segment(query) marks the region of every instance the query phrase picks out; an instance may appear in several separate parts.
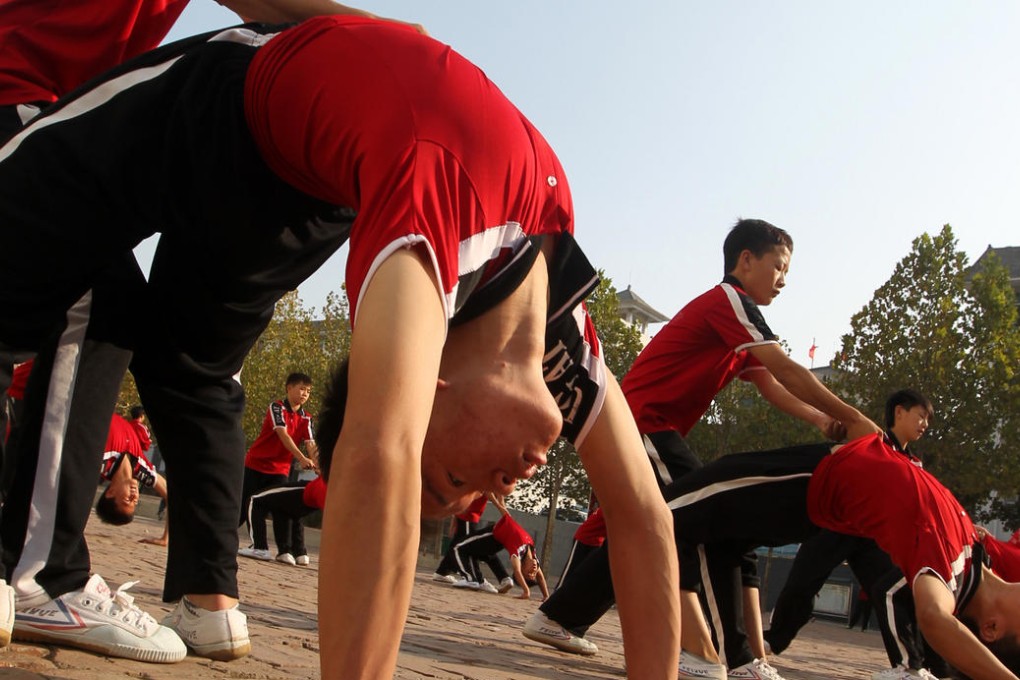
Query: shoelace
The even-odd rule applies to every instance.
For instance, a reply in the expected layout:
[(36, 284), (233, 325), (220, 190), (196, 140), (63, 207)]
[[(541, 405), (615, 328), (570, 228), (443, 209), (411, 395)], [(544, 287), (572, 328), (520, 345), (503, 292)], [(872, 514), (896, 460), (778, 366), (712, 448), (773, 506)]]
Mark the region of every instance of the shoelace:
[(155, 625), (155, 621), (149, 614), (138, 608), (133, 603), (133, 596), (125, 592), (139, 581), (130, 581), (121, 585), (117, 590), (112, 593), (110, 598), (96, 602), (96, 609), (101, 612), (142, 630), (150, 625)]

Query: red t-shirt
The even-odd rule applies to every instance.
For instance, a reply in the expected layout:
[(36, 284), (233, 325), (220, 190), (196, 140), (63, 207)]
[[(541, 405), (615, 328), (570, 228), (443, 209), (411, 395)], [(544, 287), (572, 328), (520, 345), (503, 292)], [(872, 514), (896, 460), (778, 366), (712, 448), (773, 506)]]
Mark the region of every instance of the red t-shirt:
[(493, 536), (499, 543), (503, 545), (510, 555), (516, 555), (523, 558), (523, 554), (528, 546), (533, 546), (534, 542), (530, 535), (514, 520), (509, 516), (504, 516), (493, 526)]
[(1005, 581), (1013, 583), (1020, 582), (1020, 546), (1012, 541), (1000, 541), (991, 536), (987, 536), (981, 541), (990, 559), (991, 569)]
[(600, 506), (581, 524), (575, 533), (574, 540), (583, 544), (596, 547), (600, 546), (605, 542), (606, 536), (606, 527), (604, 517)]
[(475, 524), (480, 521), (488, 500), (487, 496), (483, 494), (474, 500), (463, 513), (456, 515), (457, 519)]
[(104, 0), (93, 2), (78, 0), (6, 0), (0, 4), (0, 105), (54, 101), (84, 82), (133, 57), (158, 46), (186, 6), (189, 0)]
[(969, 587), (972, 546), (978, 540), (971, 520), (952, 494), (928, 472), (888, 445), (879, 433), (852, 441), (825, 458), (815, 470), (808, 487), (808, 510), (811, 520), (817, 525), (837, 532), (873, 538), (903, 572), (911, 585), (919, 574), (931, 573), (939, 577), (958, 598)]
[[(448, 46), (404, 26), (359, 17), (331, 16), (311, 19), (270, 39), (255, 55), (245, 81), (245, 108), (247, 123), (265, 161), (283, 180), (311, 196), (358, 211), (351, 232), (346, 278), (351, 318), (356, 325), (363, 293), (380, 264), (398, 250), (419, 246), (427, 256), (441, 289), (446, 318), (459, 321), (490, 309), (514, 289), (530, 269), (543, 236), (555, 236), (557, 245), (551, 266), (547, 359), (562, 349), (555, 343), (567, 332), (554, 324), (572, 323), (570, 334), (584, 340), (565, 344), (569, 362), (548, 361), (547, 382), (564, 415), (564, 436), (579, 444), (604, 403), (605, 377), (597, 337), (581, 303), (597, 282), (596, 274), (573, 243), (573, 207), (564, 170), (544, 138), (481, 71)], [(336, 64), (323, 79), (323, 64)], [(583, 380), (570, 380), (577, 372), (586, 373)], [(566, 378), (559, 385), (549, 374)]]
[(19, 364), (14, 368), (11, 383), (7, 389), (7, 393), (10, 398), (20, 400), (24, 399), (25, 390), (34, 362), (34, 358), (23, 363)]
[(722, 283), (688, 303), (644, 348), (622, 381), (622, 387), (639, 429), (643, 433), (672, 430), (686, 436), (706, 411), (717, 394), (734, 378), (752, 369), (766, 370), (746, 350), (753, 346), (777, 343), (777, 338), (768, 327), (756, 303), (740, 288), (738, 280), (728, 276)]
[(279, 428), (285, 430), (298, 447), (307, 440), (314, 439), (310, 416), (301, 408), (294, 412), (288, 401), (284, 399), (272, 403), (268, 409), (259, 435), (247, 452), (245, 460), (246, 467), (271, 475), (288, 475), (292, 464), (293, 454), (284, 446), (276, 432)]
[(320, 476), (310, 481), (304, 488), (302, 498), (303, 502), (306, 506), (318, 509), (323, 509), (325, 504), (327, 487), (324, 479)]
[(157, 474), (155, 468), (145, 455), (131, 422), (117, 414), (113, 414), (100, 469), (100, 478), (104, 480), (110, 480), (124, 456), (129, 456), (132, 469), (132, 476), (139, 481), (140, 485), (150, 487), (155, 484)]

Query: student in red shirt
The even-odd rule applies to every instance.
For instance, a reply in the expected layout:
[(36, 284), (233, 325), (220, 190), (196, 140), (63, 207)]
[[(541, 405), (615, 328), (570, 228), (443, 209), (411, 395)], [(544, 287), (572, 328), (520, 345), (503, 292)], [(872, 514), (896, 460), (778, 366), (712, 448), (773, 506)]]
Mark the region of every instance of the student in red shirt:
[[(0, 290), (0, 342), (29, 341), (87, 290), (96, 269), (159, 229), (161, 246), (145, 290), (152, 294), (141, 372), (159, 397), (187, 399), (210, 433), (233, 433), (237, 372), (248, 349), (271, 318), (273, 304), (349, 238), (346, 280), (354, 329), (336, 435), (324, 446), (322, 412), (317, 427), (323, 461), (328, 449), (336, 463), (324, 515), (319, 617), (323, 677), (380, 677), (392, 674), (413, 588), (419, 518), (459, 513), (481, 490), (508, 494), (518, 479), (531, 477), (559, 435), (575, 443), (616, 538), (611, 550), (630, 672), (648, 678), (673, 675), (679, 653), (678, 571), (669, 518), (621, 391), (605, 367), (596, 333), (582, 303), (597, 284), (597, 274), (575, 240), (570, 188), (557, 157), (541, 134), (480, 70), (450, 48), (411, 29), (371, 19), (323, 17), (286, 29), (248, 25), (167, 45), (109, 74), (54, 106), (0, 147), (0, 265), (19, 286)], [(195, 418), (158, 420), (152, 392), (141, 395), (164, 453), (175, 436), (189, 465), (206, 454), (185, 449), (196, 434)], [(211, 489), (195, 503), (195, 513), (211, 498), (231, 499), (228, 521), (236, 527), (241, 470), (228, 446), (222, 476), (200, 476)], [(346, 559), (350, 544), (373, 555), (373, 560)], [(77, 206), (73, 229), (63, 208)], [(173, 537), (169, 560), (183, 539)]]
[[(292, 464), (296, 464), (303, 470), (315, 469), (318, 452), (314, 439), (311, 416), (304, 411), (303, 406), (311, 395), (312, 379), (307, 374), (295, 372), (288, 375), (285, 384), (286, 398), (271, 403), (264, 418), (260, 433), (246, 453), (242, 499), (242, 510), (238, 525), (248, 523), (250, 498), (257, 492), (275, 486), (287, 484)], [(308, 456), (301, 451), (302, 444), (307, 448)]]
[[(513, 587), (513, 581), (497, 554), (491, 555), (483, 559), (492, 571), (498, 585), (494, 586), (485, 581), (478, 582), (468, 579), (470, 574), (480, 573), (478, 566), (474, 564), (468, 572), (463, 574), (457, 563), (457, 559), (453, 549), (455, 545), (467, 536), (477, 531), (485, 508), (489, 499), (488, 495), (483, 494), (473, 501), (466, 511), (454, 516), (453, 531), (448, 549), (433, 575), (434, 581), (500, 593), (504, 593)], [(476, 559), (472, 557), (470, 561), (476, 563)]]
[(265, 523), (268, 516), (272, 513), (274, 536), (277, 550), (276, 561), (293, 566), (307, 566), (310, 562), (304, 540), (304, 528), (300, 519), (317, 510), (322, 510), (325, 504), (326, 486), (322, 476), (316, 476), (313, 480), (266, 489), (253, 495), (249, 504), (249, 519), (251, 547), (239, 549), (238, 554), (242, 556), (265, 561), (273, 559), (269, 550)]
[(99, 478), (110, 483), (96, 502), (96, 515), (104, 522), (115, 525), (127, 524), (133, 520), (139, 499), (139, 487), (151, 487), (163, 500), (167, 498), (166, 482), (147, 458), (132, 423), (118, 414), (112, 416)]

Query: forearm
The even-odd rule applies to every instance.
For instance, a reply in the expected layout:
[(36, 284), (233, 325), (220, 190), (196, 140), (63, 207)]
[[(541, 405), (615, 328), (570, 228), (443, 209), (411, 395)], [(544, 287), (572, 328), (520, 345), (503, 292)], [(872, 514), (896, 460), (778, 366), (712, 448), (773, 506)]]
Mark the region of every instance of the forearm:
[[(319, 592), (319, 617), (322, 671), (322, 678), (389, 679), (394, 671), (400, 640), (410, 601), (417, 552), (419, 526), (420, 484), (416, 475), (405, 473), (411, 462), (386, 461), (380, 451), (362, 450), (360, 454), (346, 451), (337, 457), (331, 476), (323, 523)], [(359, 546), (357, 558), (353, 560), (347, 548), (352, 545)], [(350, 612), (359, 612), (355, 623)]]
[(760, 372), (766, 375), (752, 377), (762, 396), (782, 412), (821, 428), (831, 419), (822, 411), (797, 397), (765, 371), (758, 370), (754, 373)]
[(604, 407), (581, 450), (582, 457), (606, 519), (612, 566), (612, 576), (623, 633), (628, 670), (632, 677), (649, 678), (675, 678), (679, 653), (680, 623), (678, 569), (671, 517), (659, 491), (633, 419), (615, 379), (611, 379)]
[(937, 623), (927, 619), (922, 627), (922, 631), (930, 646), (950, 664), (974, 680), (1016, 680), (1016, 676), (997, 659), (970, 631), (951, 615), (945, 615)]

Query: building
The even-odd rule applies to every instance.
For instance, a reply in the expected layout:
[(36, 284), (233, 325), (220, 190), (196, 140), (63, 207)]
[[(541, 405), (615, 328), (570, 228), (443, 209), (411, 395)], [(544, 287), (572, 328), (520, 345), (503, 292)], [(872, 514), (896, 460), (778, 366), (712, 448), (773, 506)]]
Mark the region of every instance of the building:
[(986, 249), (967, 270), (967, 278), (970, 279), (974, 273), (981, 270), (986, 259), (992, 254), (996, 255), (1008, 272), (1011, 285), (1017, 298), (1017, 305), (1020, 306), (1020, 246), (1003, 247), (997, 248), (989, 245)]
[(670, 318), (655, 309), (632, 291), (629, 284), (627, 290), (617, 292), (619, 306), (618, 311), (620, 318), (640, 331), (643, 345), (647, 345), (651, 338), (648, 332), (648, 325), (666, 322)]

